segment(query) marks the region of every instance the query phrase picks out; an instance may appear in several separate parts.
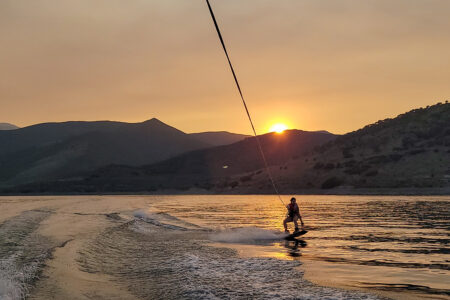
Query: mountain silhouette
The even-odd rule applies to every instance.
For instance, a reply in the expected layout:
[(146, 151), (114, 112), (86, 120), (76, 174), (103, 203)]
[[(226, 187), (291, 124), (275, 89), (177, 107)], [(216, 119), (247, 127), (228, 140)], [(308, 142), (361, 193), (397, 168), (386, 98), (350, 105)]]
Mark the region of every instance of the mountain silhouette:
[(338, 187), (351, 188), (439, 188), (450, 187), (450, 103), (446, 102), (409, 111), (396, 117), (378, 121), (359, 130), (351, 132), (323, 145), (301, 160), (295, 160), (288, 163), (288, 170), (277, 174), (282, 183), (295, 176), (297, 179), (295, 183), (286, 184), (286, 189), (292, 190), (310, 188), (321, 188), (326, 189)]
[[(62, 180), (54, 182), (41, 182), (24, 188), (24, 190), (46, 192), (50, 191), (59, 192), (114, 192), (153, 191), (159, 189), (188, 189), (192, 187), (213, 188), (213, 182), (225, 180), (230, 177), (254, 171), (262, 173), (261, 169), (264, 165), (258, 150), (255, 137), (249, 137), (241, 141), (232, 144), (191, 151), (157, 163), (143, 166), (117, 165), (106, 166), (87, 174), (80, 179)], [(298, 130), (287, 130), (283, 134), (269, 133), (259, 137), (262, 146), (269, 165), (274, 166), (304, 155), (316, 147), (336, 138), (334, 134), (319, 132), (310, 132)]]
[(8, 123), (0, 123), (0, 130), (11, 130), (18, 129), (19, 127), (15, 125)]
[(250, 137), (249, 135), (237, 134), (224, 131), (218, 131), (216, 132), (211, 132), (191, 133), (190, 135), (203, 142), (208, 144), (212, 146), (219, 146), (231, 144), (242, 140), (248, 137)]
[(3, 185), (23, 183), (39, 180), (47, 180), (64, 177), (71, 176), (111, 164), (143, 165), (166, 159), (187, 151), (208, 147), (210, 145), (195, 138), (154, 118), (141, 123), (127, 123), (107, 121), (85, 122), (76, 121), (59, 123), (44, 123), (10, 131), (0, 131), (0, 181)]
[[(450, 104), (446, 102), (423, 108), (415, 109), (391, 119), (381, 120), (356, 131), (338, 136), (323, 131), (311, 132), (290, 129), (282, 134), (271, 133), (259, 136), (270, 170), (281, 193), (366, 193), (365, 191), (380, 193), (395, 193), (402, 189), (407, 192), (423, 190), (427, 193), (448, 193), (450, 186)], [(249, 137), (232, 144), (193, 150), (173, 156), (167, 159), (144, 165), (118, 164), (104, 165), (96, 170), (82, 173), (79, 178), (59, 176), (55, 180), (37, 179), (32, 183), (1, 190), (5, 193), (93, 193), (156, 192), (160, 193), (187, 192), (194, 188), (204, 192), (213, 193), (253, 194), (274, 192), (269, 180), (254, 137)]]

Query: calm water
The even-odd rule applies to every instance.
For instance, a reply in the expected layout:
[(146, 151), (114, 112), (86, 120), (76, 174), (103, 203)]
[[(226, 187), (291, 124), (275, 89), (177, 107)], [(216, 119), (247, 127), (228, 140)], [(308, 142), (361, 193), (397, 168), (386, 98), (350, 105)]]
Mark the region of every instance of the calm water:
[[(179, 196), (166, 198), (151, 207), (152, 211), (163, 212), (197, 225), (220, 232), (211, 235), (211, 239), (226, 245), (238, 244), (235, 248), (240, 249), (243, 255), (274, 257), (281, 259), (299, 260), (305, 262), (306, 276), (311, 268), (312, 280), (327, 277), (330, 284), (334, 285), (426, 294), (431, 297), (443, 297), (450, 296), (450, 197), (339, 196), (297, 196), (306, 227), (309, 231), (302, 239), (299, 245), (282, 243), (277, 238), (277, 232), (282, 230), (282, 220), (286, 211), (276, 196)], [(290, 198), (285, 197), (285, 203)]]

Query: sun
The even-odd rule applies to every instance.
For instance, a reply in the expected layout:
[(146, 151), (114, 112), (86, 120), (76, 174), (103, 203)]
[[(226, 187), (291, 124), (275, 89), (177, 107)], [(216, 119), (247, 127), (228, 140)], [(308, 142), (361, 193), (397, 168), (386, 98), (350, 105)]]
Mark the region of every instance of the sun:
[(289, 128), (284, 124), (280, 123), (278, 123), (273, 125), (272, 125), (269, 131), (271, 132), (282, 133), (287, 129)]

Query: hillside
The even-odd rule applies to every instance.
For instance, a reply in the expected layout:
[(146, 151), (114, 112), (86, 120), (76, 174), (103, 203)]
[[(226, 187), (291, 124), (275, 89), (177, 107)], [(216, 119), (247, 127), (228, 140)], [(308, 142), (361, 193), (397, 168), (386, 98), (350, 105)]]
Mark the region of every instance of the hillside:
[[(38, 189), (44, 191), (53, 191), (66, 192), (77, 191), (81, 192), (86, 191), (110, 192), (121, 191), (151, 191), (159, 189), (187, 189), (194, 187), (209, 189), (215, 189), (214, 182), (239, 174), (253, 171), (257, 172), (263, 165), (257, 146), (255, 138), (251, 137), (234, 144), (192, 151), (155, 164), (139, 167), (120, 165), (114, 165), (102, 168), (85, 176), (82, 180), (66, 180), (54, 183), (45, 183), (27, 187), (27, 189)], [(282, 134), (271, 133), (260, 136), (260, 141), (264, 149), (269, 165), (278, 165), (305, 154), (313, 148), (336, 138), (333, 134), (322, 132), (309, 132), (297, 130), (289, 130)]]
[[(450, 187), (450, 104), (446, 102), (420, 109), (416, 109), (392, 119), (386, 119), (339, 137), (334, 140), (319, 147), (305, 157), (271, 168), (282, 191), (295, 191), (307, 189), (329, 189), (336, 188), (340, 189), (415, 188), (429, 188)], [(238, 188), (243, 192), (270, 191), (265, 176), (255, 175), (251, 181), (245, 182), (240, 182)]]
[(143, 165), (166, 159), (187, 151), (210, 146), (156, 119), (152, 119), (141, 123), (126, 123), (106, 121), (84, 122), (45, 123), (10, 131), (0, 131), (0, 185), (12, 185), (41, 180), (50, 180), (74, 175), (94, 170), (100, 167), (112, 164)]
[(192, 133), (189, 135), (204, 143), (208, 144), (212, 146), (217, 146), (228, 145), (242, 140), (251, 136), (247, 135), (237, 134), (224, 131), (219, 131), (215, 132), (210, 132)]
[(0, 130), (11, 130), (18, 129), (19, 127), (15, 125), (8, 123), (0, 123)]
[[(374, 191), (390, 188), (390, 193), (401, 188), (427, 189), (427, 193), (440, 188), (448, 191), (450, 187), (450, 105), (446, 102), (424, 108), (416, 109), (391, 119), (382, 120), (356, 131), (338, 137), (325, 132), (309, 132), (294, 130), (288, 131), (283, 134), (267, 134), (260, 137), (272, 173), (281, 193), (357, 193), (368, 189)], [(143, 166), (110, 165), (86, 174), (81, 178), (42, 182), (2, 191), (6, 193), (104, 193), (127, 192), (188, 192), (193, 189), (211, 193), (273, 193), (261, 160), (254, 137), (233, 144), (188, 152), (160, 162)]]

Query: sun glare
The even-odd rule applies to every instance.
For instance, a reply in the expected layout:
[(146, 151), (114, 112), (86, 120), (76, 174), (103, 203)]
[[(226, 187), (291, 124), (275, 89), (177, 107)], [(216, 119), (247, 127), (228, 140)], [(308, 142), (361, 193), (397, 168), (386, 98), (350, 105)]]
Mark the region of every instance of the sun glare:
[(279, 123), (272, 125), (269, 131), (272, 132), (280, 133), (284, 132), (284, 131), (289, 128), (284, 124)]

